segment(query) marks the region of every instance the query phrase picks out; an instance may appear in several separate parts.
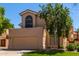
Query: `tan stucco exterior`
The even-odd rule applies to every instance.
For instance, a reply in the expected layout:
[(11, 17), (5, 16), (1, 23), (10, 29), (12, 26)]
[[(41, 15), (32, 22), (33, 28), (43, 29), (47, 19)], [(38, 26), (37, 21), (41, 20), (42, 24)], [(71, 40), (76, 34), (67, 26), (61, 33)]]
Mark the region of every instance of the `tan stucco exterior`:
[(10, 37), (9, 43), (9, 47), (8, 45), (9, 49), (43, 49), (43, 42), (42, 44), (43, 38), (43, 28), (42, 27), (38, 27), (36, 28), (29, 28), (25, 29), (27, 28), (21, 29), (10, 29), (9, 32), (9, 39)]
[(45, 21), (39, 17), (39, 14), (35, 14), (30, 11), (31, 12), (28, 11), (22, 15), (21, 14), (21, 18), (22, 28), (25, 28), (25, 19), (28, 15), (32, 16), (33, 20), (33, 27), (44, 27), (45, 25)]
[[(8, 37), (9, 35), (9, 40), (8, 49), (45, 49), (47, 47), (46, 44), (47, 39), (46, 36), (46, 30), (45, 32), (44, 27), (45, 23), (43, 19), (40, 19), (39, 15), (36, 13), (32, 13), (34, 12), (28, 10), (26, 11), (23, 13), (22, 12), (21, 19), (21, 25), (22, 25), (20, 29), (9, 29), (9, 33)], [(28, 15), (32, 16), (33, 22), (33, 27), (31, 28), (25, 28), (25, 22), (26, 18)]]
[[(5, 35), (9, 38), (5, 38), (6, 40), (6, 45), (7, 49), (45, 49), (50, 47), (57, 48), (58, 48), (58, 44), (53, 44), (55, 43), (53, 42), (57, 43), (57, 40), (56, 42), (53, 40), (51, 40), (51, 39), (48, 32), (46, 31), (45, 26), (45, 21), (39, 17), (39, 13), (34, 12), (30, 10), (25, 10), (27, 11), (22, 11), (24, 12), (20, 13), (21, 17), (21, 28), (12, 29), (8, 29)], [(33, 27), (29, 28), (25, 28), (25, 22), (26, 18), (28, 15), (32, 16), (33, 23)], [(63, 44), (62, 40), (60, 43), (61, 44)]]

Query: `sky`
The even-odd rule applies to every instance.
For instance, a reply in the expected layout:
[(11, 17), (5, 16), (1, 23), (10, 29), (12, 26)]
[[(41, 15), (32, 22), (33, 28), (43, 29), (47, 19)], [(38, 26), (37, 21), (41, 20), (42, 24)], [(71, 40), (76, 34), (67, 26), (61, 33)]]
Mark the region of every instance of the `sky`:
[[(14, 24), (15, 29), (16, 28), (20, 28), (19, 24), (21, 23), (21, 16), (18, 14), (25, 10), (28, 9), (32, 9), (30, 10), (37, 11), (37, 13), (40, 9), (39, 5), (44, 5), (39, 3), (33, 3), (35, 4), (31, 3), (0, 3), (0, 7), (4, 7), (5, 9), (5, 17), (7, 17), (9, 19), (12, 24)], [(74, 30), (77, 30), (75, 29), (79, 28), (79, 4), (72, 4), (66, 3), (68, 4), (63, 4), (65, 8), (66, 7), (69, 8), (70, 12), (71, 20), (72, 18)]]

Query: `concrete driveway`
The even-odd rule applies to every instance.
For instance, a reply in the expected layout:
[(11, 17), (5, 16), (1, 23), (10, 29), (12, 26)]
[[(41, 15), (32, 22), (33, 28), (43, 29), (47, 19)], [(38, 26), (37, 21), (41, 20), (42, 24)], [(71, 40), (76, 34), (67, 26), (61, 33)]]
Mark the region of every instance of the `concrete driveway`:
[(0, 50), (0, 56), (20, 56), (24, 53), (22, 52), (32, 52), (34, 50)]

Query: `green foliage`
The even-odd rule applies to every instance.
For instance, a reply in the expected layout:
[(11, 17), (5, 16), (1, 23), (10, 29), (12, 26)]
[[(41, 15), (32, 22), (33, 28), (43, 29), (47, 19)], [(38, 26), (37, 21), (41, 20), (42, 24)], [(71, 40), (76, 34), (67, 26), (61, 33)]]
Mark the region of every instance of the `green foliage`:
[[(46, 23), (46, 28), (50, 35), (54, 35), (53, 36), (54, 39), (58, 39), (59, 40), (59, 39), (61, 36), (64, 37), (68, 37), (70, 33), (70, 30), (72, 26), (72, 21), (70, 15), (69, 17), (70, 12), (68, 8), (64, 7), (63, 8), (63, 4), (55, 3), (57, 4), (49, 4), (41, 6), (41, 10), (39, 11), (40, 13), (40, 17), (44, 19)], [(58, 41), (58, 46), (60, 44), (59, 41)]]
[(79, 27), (77, 30), (78, 34), (79, 32)]
[(79, 49), (79, 45), (77, 45), (77, 49)]
[(5, 33), (5, 30), (9, 28), (13, 28), (14, 26), (15, 25), (11, 24), (8, 18), (4, 17), (5, 11), (3, 7), (0, 7), (0, 36), (4, 31)]
[(72, 26), (72, 21), (70, 16), (69, 15), (69, 9), (65, 7), (64, 9), (63, 4), (49, 4), (41, 6), (40, 15), (40, 17), (44, 19), (46, 23), (46, 28), (49, 32), (49, 33), (54, 35), (55, 31), (57, 31), (57, 33), (56, 33), (58, 37), (62, 36), (66, 36), (67, 38), (66, 33), (68, 36), (69, 32), (69, 31)]
[(54, 50), (50, 51), (46, 52), (48, 51), (41, 52), (40, 50), (40, 52), (38, 51), (28, 52), (24, 52), (22, 56), (79, 56), (79, 52), (75, 52), (65, 51), (56, 51), (58, 50), (55, 51)]
[(5, 9), (2, 7), (0, 7), (0, 16), (3, 16), (5, 13)]
[(60, 45), (60, 48), (63, 48), (63, 45)]
[(76, 48), (79, 53), (79, 44), (77, 44)]
[(75, 50), (75, 45), (73, 44), (69, 44), (67, 47), (68, 52), (69, 51), (71, 51)]
[[(2, 23), (3, 24), (3, 28), (8, 29), (9, 28), (13, 28), (13, 24), (10, 23), (9, 19), (5, 18)], [(6, 25), (6, 26), (5, 27), (5, 25)]]

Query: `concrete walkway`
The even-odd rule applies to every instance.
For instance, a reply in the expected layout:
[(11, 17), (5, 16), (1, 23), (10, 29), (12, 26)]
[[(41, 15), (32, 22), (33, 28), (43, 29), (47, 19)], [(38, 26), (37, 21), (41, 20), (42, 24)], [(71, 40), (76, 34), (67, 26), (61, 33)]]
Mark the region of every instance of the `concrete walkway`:
[(0, 50), (0, 56), (20, 56), (24, 53), (22, 52), (30, 52), (34, 50)]

